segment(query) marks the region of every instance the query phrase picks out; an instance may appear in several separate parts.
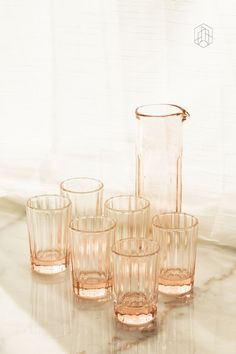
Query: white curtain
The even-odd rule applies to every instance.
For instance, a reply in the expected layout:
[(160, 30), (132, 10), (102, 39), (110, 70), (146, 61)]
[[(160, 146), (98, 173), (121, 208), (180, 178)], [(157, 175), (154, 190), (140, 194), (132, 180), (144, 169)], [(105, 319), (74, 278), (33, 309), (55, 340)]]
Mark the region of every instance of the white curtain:
[[(59, 180), (74, 176), (91, 176), (103, 179), (107, 194), (134, 192), (134, 155), (135, 125), (134, 110), (136, 106), (150, 103), (167, 102), (179, 104), (188, 110), (192, 116), (184, 125), (184, 166), (183, 170), (184, 210), (200, 217), (200, 237), (236, 247), (236, 117), (236, 40), (236, 2), (232, 0), (223, 1), (203, 0), (40, 0), (0, 0), (0, 191), (2, 197), (19, 200), (23, 203), (26, 197), (45, 191), (57, 191)], [(203, 23), (213, 28), (213, 43), (204, 49), (194, 43), (194, 28)]]

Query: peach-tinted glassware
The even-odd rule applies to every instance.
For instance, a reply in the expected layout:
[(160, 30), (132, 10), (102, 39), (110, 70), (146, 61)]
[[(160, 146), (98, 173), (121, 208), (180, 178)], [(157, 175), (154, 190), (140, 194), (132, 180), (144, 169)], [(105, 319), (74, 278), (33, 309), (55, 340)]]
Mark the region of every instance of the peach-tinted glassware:
[(153, 104), (138, 107), (135, 111), (137, 120), (136, 153), (136, 183), (135, 188), (137, 196), (141, 196), (148, 199), (151, 204), (151, 215), (168, 211), (181, 211), (182, 195), (182, 131), (183, 121), (190, 115), (186, 110), (176, 105), (168, 104)]
[(198, 230), (198, 219), (191, 215), (183, 213), (163, 213), (165, 214), (156, 215), (153, 219), (153, 239), (157, 241), (160, 247), (160, 264), (159, 287), (159, 291), (168, 295), (181, 295), (189, 293), (192, 291), (194, 283), (194, 279), (196, 255)]
[(105, 202), (104, 209), (104, 213), (116, 221), (116, 240), (124, 238), (145, 238), (149, 236), (149, 227), (150, 205), (149, 201), (143, 198), (130, 195), (124, 195), (122, 196), (112, 197)]
[(109, 298), (111, 293), (112, 283), (111, 254), (111, 248), (115, 238), (115, 222), (110, 218), (103, 216), (88, 216), (86, 217), (80, 217), (75, 219), (71, 222), (70, 229), (71, 252), (72, 266), (73, 290), (76, 295), (82, 298), (93, 299), (102, 299)]
[(71, 178), (64, 181), (60, 183), (61, 194), (67, 197), (71, 200), (72, 204), (72, 218), (89, 215), (94, 216), (98, 215), (102, 215), (103, 199), (103, 183), (99, 180), (93, 178), (83, 177), (76, 178)]
[(71, 202), (68, 198), (58, 195), (41, 195), (30, 198), (27, 202), (26, 207), (29, 240), (31, 261), (32, 269), (37, 272), (47, 274), (63, 272), (67, 267), (69, 262), (69, 250), (68, 237), (69, 225), (71, 214)]
[(151, 322), (156, 318), (157, 304), (158, 269), (158, 255), (159, 247), (156, 242), (146, 239), (128, 238), (116, 242), (112, 248), (113, 254), (113, 283), (114, 305), (114, 310), (116, 318), (121, 322), (130, 325), (142, 325)]

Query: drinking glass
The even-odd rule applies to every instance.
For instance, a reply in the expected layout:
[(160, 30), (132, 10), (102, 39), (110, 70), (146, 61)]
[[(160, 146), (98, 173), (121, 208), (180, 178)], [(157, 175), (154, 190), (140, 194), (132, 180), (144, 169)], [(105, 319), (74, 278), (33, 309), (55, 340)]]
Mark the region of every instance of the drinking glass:
[(116, 221), (116, 241), (124, 238), (145, 238), (149, 236), (149, 226), (150, 204), (146, 199), (129, 195), (128, 196), (124, 195), (110, 198), (105, 202), (104, 209), (104, 213)]
[(196, 255), (198, 230), (198, 219), (191, 215), (184, 213), (166, 213), (154, 216), (152, 224), (153, 226), (153, 237), (155, 241), (157, 241), (160, 247), (160, 264), (159, 287), (159, 291), (168, 295), (181, 295), (189, 293), (192, 291), (194, 283), (194, 279)]
[(74, 178), (68, 179), (64, 181), (60, 184), (61, 194), (67, 197), (71, 200), (72, 204), (72, 218), (89, 215), (94, 216), (102, 214), (103, 198), (103, 183), (99, 180), (92, 178), (83, 177)]
[(69, 261), (69, 254), (68, 235), (71, 212), (71, 202), (68, 198), (58, 195), (41, 195), (30, 198), (27, 202), (26, 207), (30, 252), (32, 269), (37, 272), (49, 274), (62, 272), (67, 268)]
[(80, 297), (91, 299), (100, 299), (107, 298), (111, 295), (112, 280), (111, 257), (111, 248), (114, 241), (115, 233), (115, 222), (110, 218), (103, 216), (90, 216), (86, 217), (80, 217), (73, 220), (70, 225), (72, 266), (73, 288), (74, 293)]
[(154, 320), (156, 316), (157, 306), (158, 266), (158, 255), (159, 247), (156, 242), (146, 239), (139, 239), (129, 238), (117, 241), (113, 246), (113, 283), (114, 305), (114, 310), (116, 318), (121, 322), (130, 325), (142, 325), (150, 322)]

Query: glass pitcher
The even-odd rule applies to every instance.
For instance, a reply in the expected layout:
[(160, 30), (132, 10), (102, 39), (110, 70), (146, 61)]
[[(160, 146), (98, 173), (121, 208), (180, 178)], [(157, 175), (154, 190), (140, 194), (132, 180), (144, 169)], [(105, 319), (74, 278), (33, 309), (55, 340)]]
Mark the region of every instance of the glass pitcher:
[(135, 187), (136, 195), (144, 197), (151, 202), (151, 211), (152, 215), (168, 211), (173, 211), (180, 212), (182, 201), (182, 124), (189, 115), (187, 111), (179, 106), (171, 104), (152, 104), (138, 107), (135, 111), (137, 120), (136, 153), (136, 180)]

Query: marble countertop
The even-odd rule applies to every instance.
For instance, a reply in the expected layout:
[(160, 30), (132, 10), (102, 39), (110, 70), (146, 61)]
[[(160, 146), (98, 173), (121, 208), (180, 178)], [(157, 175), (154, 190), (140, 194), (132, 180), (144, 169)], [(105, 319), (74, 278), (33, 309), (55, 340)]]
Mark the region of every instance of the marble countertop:
[(72, 293), (70, 275), (69, 271), (53, 277), (33, 274), (29, 266), (28, 239), (23, 208), (15, 208), (14, 213), (9, 205), (5, 204), (4, 210), (0, 211), (0, 312), (1, 316), (0, 335), (0, 354), (27, 353), (39, 354), (43, 353), (104, 354), (108, 353), (165, 354), (209, 354), (236, 353), (236, 252), (232, 249), (199, 242), (197, 258), (195, 289), (193, 295), (186, 301), (176, 300), (169, 297), (159, 296), (158, 317), (156, 324), (144, 329), (126, 328), (114, 320), (112, 313), (112, 302), (99, 304), (76, 300)]

